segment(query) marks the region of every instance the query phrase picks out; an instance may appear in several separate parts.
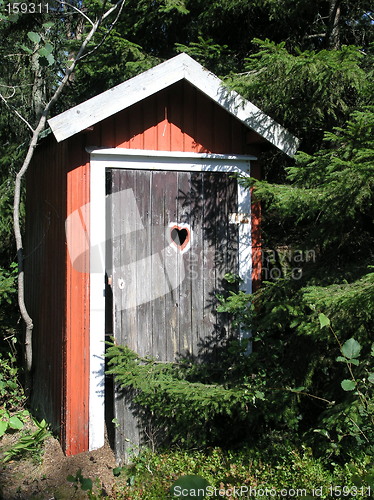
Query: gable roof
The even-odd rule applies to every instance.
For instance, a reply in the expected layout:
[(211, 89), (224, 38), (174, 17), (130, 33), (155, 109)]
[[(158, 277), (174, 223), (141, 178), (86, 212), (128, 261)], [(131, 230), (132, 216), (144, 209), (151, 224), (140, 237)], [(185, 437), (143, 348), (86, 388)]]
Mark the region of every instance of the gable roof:
[(62, 141), (150, 96), (175, 83), (184, 79), (206, 95), (249, 128), (253, 130), (283, 152), (290, 156), (296, 152), (299, 142), (292, 134), (249, 101), (240, 96), (237, 92), (228, 89), (220, 79), (186, 54), (182, 53), (80, 104), (48, 120), (49, 125), (58, 142)]

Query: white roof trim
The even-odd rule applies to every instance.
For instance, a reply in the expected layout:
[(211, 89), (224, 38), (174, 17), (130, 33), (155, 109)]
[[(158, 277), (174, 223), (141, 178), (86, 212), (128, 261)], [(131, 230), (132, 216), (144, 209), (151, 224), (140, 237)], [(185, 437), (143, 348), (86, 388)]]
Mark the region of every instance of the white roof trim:
[(58, 142), (62, 141), (136, 103), (183, 79), (185, 79), (248, 127), (256, 132), (282, 151), (291, 156), (296, 152), (299, 142), (293, 135), (250, 102), (241, 97), (237, 92), (228, 90), (219, 78), (204, 68), (187, 54), (183, 53), (158, 65), (153, 68), (98, 95), (48, 120), (49, 125)]
[(86, 151), (92, 155), (98, 156), (105, 155), (128, 157), (137, 156), (155, 158), (155, 157), (168, 158), (179, 158), (196, 160), (196, 159), (224, 161), (246, 161), (257, 160), (257, 157), (252, 155), (243, 155), (229, 154), (229, 155), (213, 153), (196, 153), (192, 152), (170, 151), (149, 150), (137, 149), (113, 148), (108, 148), (104, 147), (100, 148), (94, 147), (87, 147)]

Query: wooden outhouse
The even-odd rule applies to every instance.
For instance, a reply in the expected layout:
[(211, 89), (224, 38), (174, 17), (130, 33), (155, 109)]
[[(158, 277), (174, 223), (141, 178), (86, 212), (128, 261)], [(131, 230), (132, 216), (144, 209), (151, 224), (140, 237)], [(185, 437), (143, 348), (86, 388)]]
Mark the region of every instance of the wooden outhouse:
[[(255, 106), (224, 86), (221, 81), (186, 54), (181, 54), (49, 120), (51, 133), (40, 142), (27, 175), (27, 214), (25, 256), (27, 306), (34, 321), (32, 405), (59, 433), (64, 451), (68, 456), (103, 446), (106, 417), (104, 359), (105, 335), (114, 334), (117, 341), (125, 343), (142, 355), (168, 360), (186, 355), (198, 358), (209, 343), (230, 334), (230, 327), (215, 311), (215, 296), (221, 289), (225, 272), (241, 275), (243, 287), (248, 293), (259, 278), (261, 263), (258, 207), (251, 207), (251, 192), (242, 188), (233, 174), (259, 177), (258, 155), (267, 148), (275, 147), (292, 156), (297, 149), (297, 139)], [(125, 443), (132, 439), (130, 410), (115, 397), (114, 412), (118, 421), (117, 454), (122, 453)]]

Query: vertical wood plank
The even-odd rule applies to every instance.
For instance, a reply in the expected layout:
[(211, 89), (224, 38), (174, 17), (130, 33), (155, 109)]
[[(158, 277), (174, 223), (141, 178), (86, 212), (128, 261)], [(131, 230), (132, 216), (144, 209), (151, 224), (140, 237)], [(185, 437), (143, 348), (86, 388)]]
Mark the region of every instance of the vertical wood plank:
[(129, 122), (130, 126), (130, 134), (129, 147), (133, 149), (144, 149), (144, 128), (143, 107), (143, 103), (141, 102), (132, 106), (132, 111)]
[[(228, 255), (228, 262), (227, 271), (237, 275), (239, 274), (238, 247), (239, 245), (239, 233), (237, 224), (230, 224), (229, 219), (231, 213), (238, 213), (238, 198), (237, 179), (227, 179), (227, 192), (226, 196), (227, 202), (227, 223), (228, 243), (228, 247), (227, 251)], [(232, 335), (237, 335), (238, 331), (232, 331), (230, 323), (228, 321), (228, 332)]]
[(183, 261), (179, 251), (173, 248), (167, 238), (170, 230), (169, 224), (173, 222), (178, 222), (178, 207), (177, 203), (178, 183), (178, 172), (165, 172), (164, 181), (164, 227), (165, 241), (164, 264), (170, 291), (165, 296), (165, 325), (166, 347), (166, 360), (173, 361), (179, 349), (179, 324), (178, 320), (179, 312), (179, 283), (181, 278), (180, 273), (180, 266)]
[(256, 291), (259, 287), (261, 283), (262, 263), (262, 252), (261, 229), (261, 203), (258, 201), (252, 203), (251, 208), (252, 238), (252, 291)]
[(184, 142), (183, 131), (183, 89), (182, 85), (178, 84), (173, 86), (169, 90), (169, 111), (170, 133), (170, 150), (175, 151), (183, 151)]
[(216, 312), (217, 302), (215, 295), (222, 292), (226, 287), (226, 283), (224, 277), (229, 270), (228, 263), (228, 215), (227, 192), (228, 178), (227, 174), (217, 174), (216, 177), (215, 209), (214, 213), (215, 217), (216, 233), (215, 258), (215, 287), (213, 291), (213, 307), (215, 311), (216, 321), (216, 347), (219, 347), (220, 342), (227, 336), (227, 315)]
[[(26, 178), (27, 186), (26, 211), (25, 258), (25, 298), (28, 309), (34, 321), (35, 333), (33, 340), (33, 387), (31, 404), (38, 412), (39, 418), (45, 418), (62, 439), (64, 448), (68, 453), (70, 445), (66, 424), (65, 406), (67, 397), (66, 390), (66, 317), (67, 311), (65, 307), (67, 291), (72, 289), (67, 287), (65, 240), (65, 225), (67, 202), (67, 186), (66, 167), (69, 163), (68, 152), (69, 141), (57, 145), (51, 136), (44, 143), (44, 148), (37, 148)], [(84, 440), (80, 445), (81, 450), (85, 442), (85, 434), (78, 436)]]
[(196, 142), (196, 147), (195, 151), (201, 153), (206, 153), (215, 151), (211, 149), (212, 143), (211, 136), (212, 138), (212, 130), (211, 132), (212, 124), (211, 119), (212, 107), (211, 102), (205, 98), (205, 97), (200, 91), (196, 91), (196, 122), (195, 133), (194, 137)]
[(111, 116), (102, 122), (100, 125), (102, 131), (101, 134), (101, 145), (107, 147), (115, 147), (116, 140), (115, 135), (116, 135), (115, 130), (115, 116)]
[[(86, 252), (83, 265), (79, 270), (75, 268), (68, 255), (66, 255), (67, 282), (66, 297), (66, 306), (65, 369), (63, 415), (63, 441), (67, 455), (73, 455), (88, 449), (88, 428), (89, 358), (89, 272), (89, 256)], [(69, 165), (78, 165), (67, 173), (67, 216), (77, 210), (86, 207), (89, 200), (89, 164), (84, 163), (84, 155), (76, 143), (71, 152)], [(83, 218), (88, 226), (73, 227), (74, 234), (82, 241), (82, 248), (87, 238), (87, 233), (89, 222), (89, 216), (86, 209)]]
[(170, 140), (170, 131), (169, 112), (169, 108), (168, 95), (166, 90), (163, 90), (156, 95), (156, 99), (157, 113), (159, 120), (157, 127), (157, 135), (158, 141), (157, 150), (170, 151), (171, 147)]
[(227, 152), (232, 151), (232, 147), (231, 138), (232, 140), (231, 131), (231, 126), (234, 119), (226, 112), (222, 108), (216, 107), (215, 110), (215, 118), (214, 122), (215, 132), (215, 148), (219, 147), (223, 151)]
[(128, 110), (123, 111), (118, 113), (114, 116), (115, 126), (115, 143), (116, 147), (129, 147), (130, 131), (130, 114)]
[[(165, 230), (164, 207), (164, 196), (165, 172), (152, 172), (152, 190), (151, 211), (152, 231), (151, 235), (152, 241), (151, 250), (153, 255), (161, 257), (161, 252), (165, 247)], [(166, 353), (165, 314), (165, 295), (161, 294), (152, 301), (152, 324), (153, 346), (153, 353), (156, 359), (162, 360), (166, 360)], [(156, 277), (164, 273), (164, 267), (160, 260), (155, 259), (152, 267), (151, 284), (155, 285)]]
[(144, 128), (144, 149), (151, 150), (157, 150), (157, 123), (156, 102), (154, 98), (148, 98), (143, 104)]
[[(209, 173), (204, 173), (203, 196), (204, 203), (203, 222), (203, 251), (204, 267), (203, 271), (204, 281), (203, 317), (202, 316), (204, 345), (214, 332), (216, 320), (214, 308), (213, 292), (216, 284), (215, 273), (216, 231), (216, 216), (215, 212), (216, 208), (215, 202), (216, 196), (216, 181), (215, 174)], [(202, 351), (206, 356), (206, 348)]]
[(191, 306), (191, 353), (193, 357), (197, 359), (199, 355), (199, 344), (204, 331), (202, 321), (204, 313), (204, 257), (203, 253), (204, 249), (203, 237), (203, 190), (204, 174), (198, 173), (191, 173), (190, 177), (191, 181), (191, 185), (189, 197), (190, 199), (190, 222), (193, 232), (193, 242), (191, 250), (188, 254), (188, 263), (190, 284)]
[[(121, 277), (121, 252), (120, 243), (118, 240), (121, 229), (121, 208), (118, 196), (110, 196), (108, 209), (110, 209), (110, 221), (111, 229), (110, 233), (112, 240), (111, 250), (112, 254), (111, 258), (112, 264), (112, 285), (113, 301), (112, 306), (114, 335), (118, 343), (127, 341), (121, 336), (122, 328), (122, 294), (118, 294), (118, 289), (116, 285)], [(110, 190), (108, 194), (112, 195), (120, 190), (120, 171), (112, 169), (110, 173), (111, 174), (110, 183)]]
[(231, 120), (231, 145), (232, 151), (241, 152), (245, 150), (246, 131), (243, 127), (242, 123), (238, 120), (232, 117)]
[(150, 257), (152, 249), (151, 244), (151, 234), (152, 230), (151, 223), (151, 171), (136, 171), (136, 202), (144, 229), (145, 230), (137, 231), (136, 238), (137, 258), (137, 309), (137, 334), (138, 338), (137, 347), (137, 352), (142, 356), (153, 356), (152, 341), (152, 268)]
[(191, 354), (193, 344), (192, 340), (191, 329), (192, 324), (191, 297), (192, 274), (191, 269), (191, 255), (193, 254), (195, 246), (194, 239), (194, 228), (191, 227), (191, 192), (192, 188), (191, 183), (191, 173), (185, 172), (178, 172), (178, 186), (176, 195), (177, 201), (177, 219), (180, 224), (188, 224), (192, 232), (192, 242), (189, 250), (182, 254), (177, 254), (180, 261), (179, 266), (180, 268), (178, 280), (179, 280), (178, 295), (177, 299), (178, 307), (177, 316), (178, 314), (179, 344), (178, 351), (183, 356), (187, 353)]
[[(136, 196), (136, 174), (132, 171), (122, 171), (118, 170), (113, 172), (113, 191), (116, 195), (112, 196), (113, 206), (112, 218), (113, 230), (113, 296), (115, 311), (115, 337), (118, 344), (127, 345), (136, 352), (138, 346), (137, 323), (137, 317), (136, 308), (130, 306), (135, 303), (137, 290), (136, 285), (136, 271), (132, 266), (137, 254), (136, 238), (131, 238), (132, 233), (130, 232), (131, 220), (135, 217), (134, 208), (130, 203), (131, 197), (128, 190)], [(120, 463), (128, 461), (132, 452), (136, 451), (140, 444), (140, 434), (138, 418), (136, 415), (137, 409), (132, 400), (131, 391), (121, 391), (117, 385), (115, 389), (115, 417), (118, 423), (115, 428), (116, 454), (117, 459)]]
[[(224, 273), (237, 271), (238, 230), (236, 226), (229, 225), (229, 213), (238, 211), (236, 181), (224, 173), (193, 173), (187, 172), (123, 170), (113, 172), (112, 189), (121, 193), (112, 207), (113, 233), (121, 233), (114, 243), (113, 266), (119, 267), (119, 274), (114, 271), (114, 286), (118, 286), (117, 277), (123, 280), (123, 289), (114, 292), (116, 307), (118, 339), (143, 356), (149, 355), (161, 360), (173, 361), (178, 355), (192, 355), (203, 361), (215, 351), (221, 332), (227, 337), (229, 330), (227, 318), (222, 317), (217, 320), (217, 306), (216, 293), (221, 292)], [(140, 446), (145, 440), (145, 423), (140, 421), (130, 393), (121, 394), (117, 388), (116, 414), (119, 424), (116, 434), (118, 459), (128, 459), (131, 448)], [(183, 254), (170, 243), (170, 223), (188, 224), (192, 227), (193, 237), (191, 248)], [(142, 230), (129, 232), (125, 230), (134, 214), (134, 208), (130, 206), (125, 194), (129, 188), (134, 194), (137, 209), (142, 225)]]
[(183, 82), (183, 100), (181, 105), (183, 114), (183, 123), (184, 125), (182, 130), (183, 136), (183, 151), (190, 152), (196, 152), (196, 135), (195, 131), (196, 127), (196, 90), (192, 87), (186, 82)]

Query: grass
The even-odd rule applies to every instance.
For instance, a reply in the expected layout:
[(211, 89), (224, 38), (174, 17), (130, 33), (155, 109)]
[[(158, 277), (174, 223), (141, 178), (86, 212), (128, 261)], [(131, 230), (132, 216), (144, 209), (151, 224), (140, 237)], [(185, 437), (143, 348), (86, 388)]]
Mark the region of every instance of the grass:
[(238, 451), (225, 451), (219, 448), (213, 448), (206, 451), (186, 451), (178, 450), (156, 453), (146, 450), (137, 457), (131, 467), (121, 469), (121, 479), (126, 482), (126, 486), (118, 487), (114, 498), (128, 500), (167, 500), (171, 499), (170, 488), (177, 479), (184, 475), (196, 475), (205, 478), (211, 486), (208, 497), (232, 499), (237, 498), (323, 498), (344, 498), (367, 499), (370, 494), (368, 483), (354, 476), (358, 471), (362, 479), (364, 470), (348, 464), (342, 466), (335, 464), (326, 464), (320, 459), (313, 457), (311, 450), (303, 446), (299, 449), (286, 445), (279, 445), (271, 449), (263, 450), (245, 449)]

